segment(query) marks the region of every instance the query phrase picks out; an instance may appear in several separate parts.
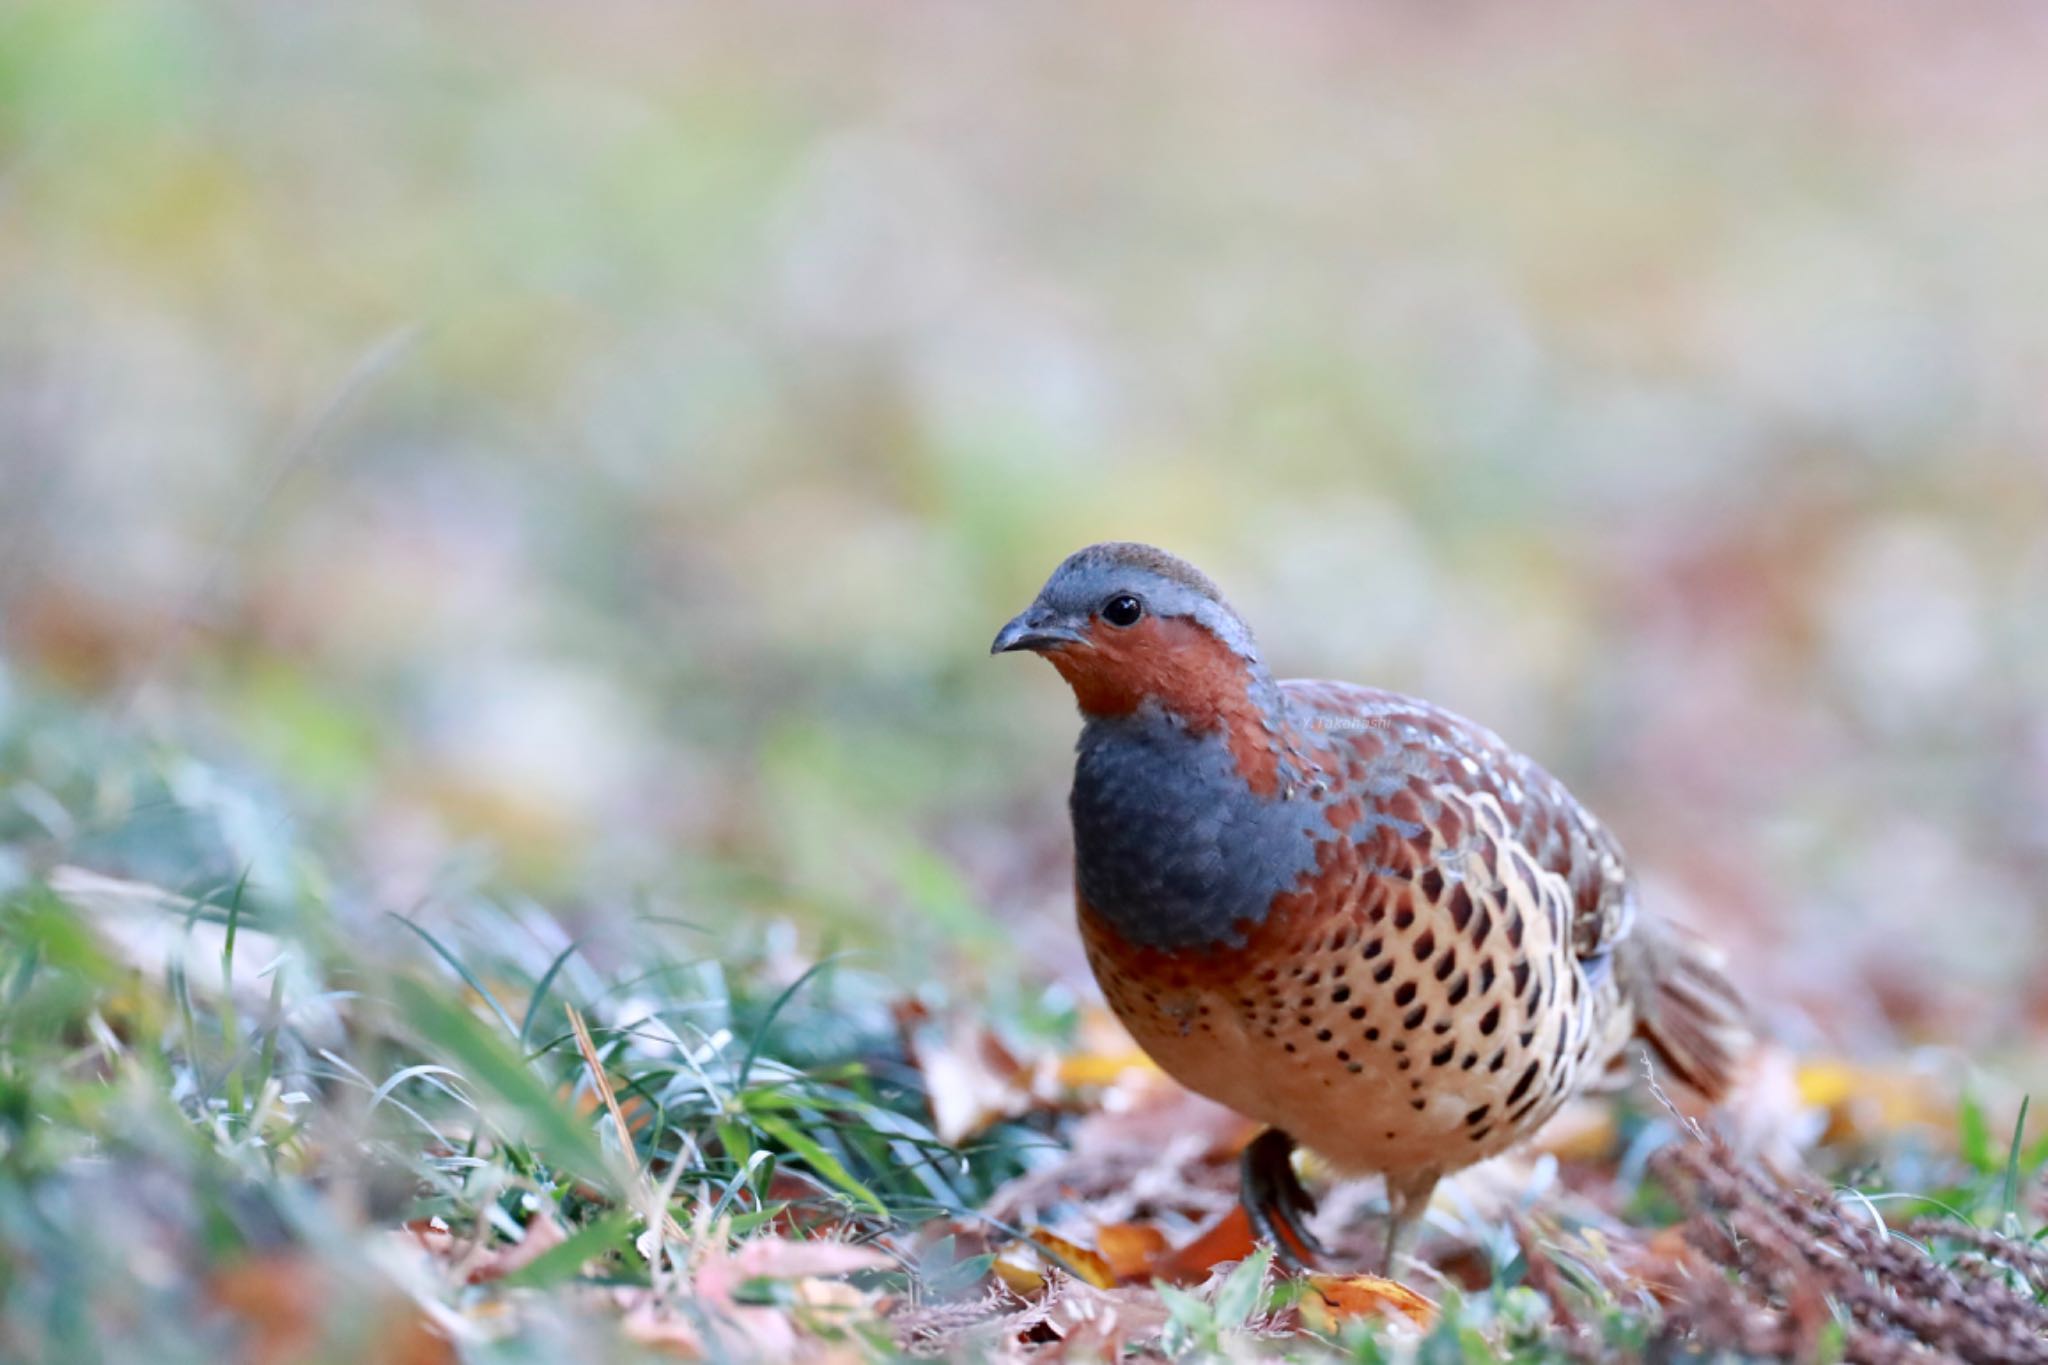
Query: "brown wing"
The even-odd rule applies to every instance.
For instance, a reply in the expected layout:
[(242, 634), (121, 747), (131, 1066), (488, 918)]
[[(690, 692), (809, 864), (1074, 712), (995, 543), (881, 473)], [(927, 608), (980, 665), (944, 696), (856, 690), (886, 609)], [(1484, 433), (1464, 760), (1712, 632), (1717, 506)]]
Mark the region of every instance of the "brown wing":
[(1422, 786), (1440, 801), (1499, 815), (1510, 851), (1560, 880), (1568, 896), (1569, 937), (1579, 958), (1606, 958), (1633, 928), (1637, 904), (1619, 842), (1557, 779), (1483, 726), (1418, 699), (1344, 683), (1292, 679), (1280, 685), (1311, 748), (1329, 744), (1359, 768), (1358, 782), (1367, 791)]
[(1367, 793), (1423, 790), (1447, 808), (1477, 811), (1498, 837), (1497, 856), (1525, 859), (1548, 877), (1525, 877), (1546, 904), (1561, 891), (1572, 950), (1592, 978), (1613, 967), (1617, 986), (1632, 1010), (1635, 1030), (1682, 1080), (1711, 1099), (1726, 1091), (1753, 1036), (1746, 1009), (1711, 948), (1665, 922), (1637, 919), (1635, 894), (1618, 841), (1558, 780), (1480, 725), (1416, 699), (1340, 683), (1296, 681), (1281, 684), (1312, 747), (1328, 746), (1347, 763), (1346, 777)]

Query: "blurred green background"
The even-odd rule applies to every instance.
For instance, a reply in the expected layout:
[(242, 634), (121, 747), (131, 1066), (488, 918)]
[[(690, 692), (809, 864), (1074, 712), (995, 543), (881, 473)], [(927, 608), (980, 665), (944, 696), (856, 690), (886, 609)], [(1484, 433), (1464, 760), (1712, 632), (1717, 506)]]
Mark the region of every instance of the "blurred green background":
[[(821, 939), (885, 946), (907, 972), (963, 957), (1073, 976), (1062, 799), (1074, 724), (1065, 690), (1046, 669), (985, 656), (988, 638), (1066, 552), (1100, 537), (1149, 539), (1196, 559), (1226, 586), (1280, 669), (1413, 690), (1488, 722), (1562, 775), (1618, 828), (1659, 905), (1709, 928), (1794, 1042), (2011, 1041), (2048, 1025), (2048, 308), (2048, 25), (2033, 7), (1737, 6), (1119, 6), (215, 5), (15, 0), (0, 5), (0, 709), (82, 697), (111, 725), (272, 774), (337, 843), (362, 904), (404, 910), (453, 878), (518, 889), (583, 917), (713, 881)], [(27, 816), (58, 822), (18, 765), (0, 787)]]

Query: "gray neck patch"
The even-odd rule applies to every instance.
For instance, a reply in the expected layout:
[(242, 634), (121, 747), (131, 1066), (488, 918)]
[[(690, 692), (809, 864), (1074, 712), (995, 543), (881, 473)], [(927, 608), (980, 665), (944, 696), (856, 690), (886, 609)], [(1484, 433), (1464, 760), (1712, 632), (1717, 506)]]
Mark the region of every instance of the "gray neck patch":
[(1282, 796), (1257, 796), (1239, 774), (1222, 731), (1194, 735), (1176, 718), (1149, 704), (1129, 717), (1090, 719), (1081, 734), (1070, 802), (1080, 897), (1121, 937), (1134, 945), (1164, 950), (1242, 945), (1245, 929), (1263, 923), (1276, 896), (1296, 888), (1315, 867), (1316, 827), (1323, 825), (1318, 802), (1284, 783)]

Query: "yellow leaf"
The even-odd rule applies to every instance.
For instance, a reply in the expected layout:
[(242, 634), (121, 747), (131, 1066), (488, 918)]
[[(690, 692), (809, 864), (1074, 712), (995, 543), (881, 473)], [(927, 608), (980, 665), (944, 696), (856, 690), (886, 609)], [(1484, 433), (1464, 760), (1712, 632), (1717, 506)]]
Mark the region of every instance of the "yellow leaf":
[(1425, 1330), (1433, 1325), (1437, 1311), (1435, 1303), (1396, 1281), (1374, 1276), (1311, 1275), (1307, 1281), (1312, 1292), (1303, 1296), (1299, 1306), (1304, 1322), (1316, 1331), (1333, 1332), (1345, 1321), (1366, 1318), (1394, 1320), (1398, 1316)]
[(1615, 1149), (1617, 1130), (1612, 1105), (1579, 1102), (1567, 1105), (1541, 1129), (1535, 1141), (1537, 1147), (1563, 1161), (1596, 1162), (1608, 1157)]
[(1107, 1009), (1098, 1006), (1085, 1009), (1082, 1013), (1075, 1051), (1058, 1062), (1057, 1079), (1066, 1088), (1108, 1086), (1130, 1075), (1161, 1075), (1157, 1067), (1145, 1053), (1137, 1047), (1130, 1034)]
[(1081, 1246), (1040, 1228), (1029, 1233), (1029, 1240), (1061, 1263), (1063, 1268), (1095, 1288), (1107, 1289), (1116, 1287), (1116, 1278), (1106, 1260), (1094, 1250)]
[(1946, 1102), (1937, 1095), (1926, 1077), (1901, 1070), (1862, 1066), (1835, 1060), (1803, 1062), (1796, 1071), (1797, 1092), (1802, 1103), (1825, 1112), (1828, 1118), (1827, 1138), (1832, 1140), (1883, 1135), (1913, 1126), (1945, 1125), (1950, 1114)]
[(1134, 1048), (1125, 1051), (1110, 1053), (1079, 1053), (1059, 1059), (1057, 1074), (1060, 1084), (1068, 1089), (1109, 1085), (1131, 1072), (1156, 1071), (1156, 1065), (1142, 1052)]
[(1017, 1243), (996, 1256), (991, 1269), (1009, 1290), (1021, 1298), (1031, 1299), (1044, 1290), (1046, 1285), (1043, 1263), (1036, 1250), (1023, 1243)]
[(997, 1254), (991, 1267), (1005, 1285), (1020, 1296), (1029, 1297), (1045, 1288), (1047, 1265), (1056, 1265), (1093, 1287), (1103, 1289), (1114, 1288), (1118, 1280), (1101, 1254), (1042, 1228), (1034, 1228), (1024, 1241), (1012, 1243)]
[(1839, 1061), (1815, 1061), (1799, 1066), (1797, 1073), (1797, 1086), (1801, 1100), (1808, 1105), (1821, 1108), (1832, 1108), (1853, 1096), (1857, 1088), (1857, 1070)]

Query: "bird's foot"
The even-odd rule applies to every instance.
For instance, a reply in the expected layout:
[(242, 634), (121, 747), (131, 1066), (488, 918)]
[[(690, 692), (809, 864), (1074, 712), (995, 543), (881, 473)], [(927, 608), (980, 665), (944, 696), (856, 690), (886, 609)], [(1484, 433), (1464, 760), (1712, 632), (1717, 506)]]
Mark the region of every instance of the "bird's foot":
[(1269, 1127), (1247, 1146), (1241, 1157), (1241, 1197), (1255, 1234), (1273, 1244), (1281, 1264), (1298, 1273), (1313, 1271), (1330, 1257), (1328, 1251), (1305, 1226), (1305, 1219), (1315, 1214), (1316, 1204), (1295, 1173), (1290, 1160), (1295, 1143), (1286, 1133)]

